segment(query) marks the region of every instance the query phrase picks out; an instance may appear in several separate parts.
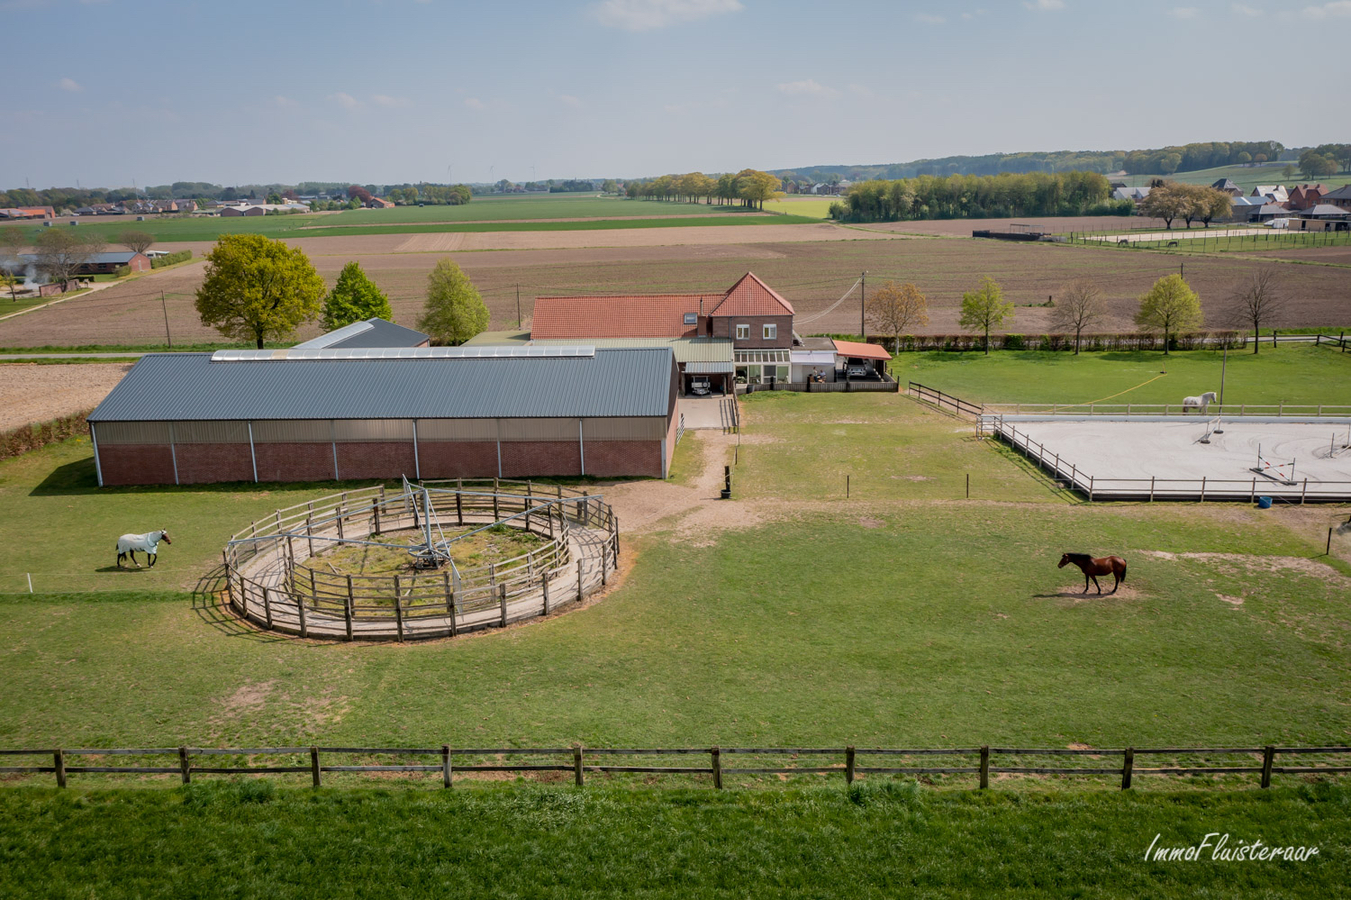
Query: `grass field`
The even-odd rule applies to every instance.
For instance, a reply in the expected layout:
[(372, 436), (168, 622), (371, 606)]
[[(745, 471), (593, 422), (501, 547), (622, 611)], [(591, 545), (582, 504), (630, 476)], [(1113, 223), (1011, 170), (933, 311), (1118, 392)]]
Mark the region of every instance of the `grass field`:
[[(1183, 397), (1219, 389), (1223, 353), (1208, 350), (1173, 353), (1165, 358), (1161, 352), (1054, 353), (1007, 351), (990, 354), (941, 352), (902, 354), (894, 359), (891, 370), (899, 380), (912, 380), (974, 402), (1080, 403), (1101, 402), (1153, 404), (1180, 403)], [(1308, 404), (1351, 405), (1351, 355), (1330, 348), (1299, 344), (1265, 345), (1257, 355), (1248, 351), (1229, 351), (1224, 375), (1226, 404)]]
[[(1254, 166), (1227, 166), (1187, 172), (1178, 172), (1165, 178), (1185, 183), (1209, 185), (1222, 178), (1230, 179), (1248, 194), (1258, 185), (1284, 185), (1288, 188), (1312, 181), (1299, 174), (1297, 164), (1291, 161)], [(1118, 178), (1131, 186), (1144, 186), (1159, 175), (1135, 175)], [(1312, 179), (1339, 186), (1351, 180), (1351, 173), (1343, 172), (1337, 175), (1321, 179)], [(1295, 173), (1288, 177), (1283, 174), (1287, 165), (1295, 167)]]
[[(505, 789), (445, 792), (288, 790), (257, 782), (166, 791), (73, 792), (8, 788), (0, 791), (0, 862), (7, 871), (0, 896), (65, 898), (252, 897), (643, 897), (983, 897), (987, 898), (1334, 897), (1350, 882), (1347, 789), (1328, 786), (1217, 796), (1046, 795), (1037, 797), (936, 794), (902, 788), (715, 794), (709, 791), (631, 792), (604, 789)], [(1157, 835), (1162, 846), (1199, 844), (1208, 832), (1229, 833), (1231, 847), (1258, 839), (1271, 846), (1318, 846), (1319, 854), (1304, 863), (1145, 862), (1145, 852)]]
[(840, 202), (841, 198), (837, 197), (801, 197), (789, 196), (777, 200), (767, 201), (764, 205), (764, 211), (824, 219), (829, 217), (829, 208), (832, 203)]

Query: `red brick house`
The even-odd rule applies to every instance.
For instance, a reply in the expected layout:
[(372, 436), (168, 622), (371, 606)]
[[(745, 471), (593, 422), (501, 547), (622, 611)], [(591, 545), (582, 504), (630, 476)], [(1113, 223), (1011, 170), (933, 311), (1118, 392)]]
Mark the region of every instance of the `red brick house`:
[(1310, 209), (1318, 205), (1328, 190), (1326, 186), (1320, 183), (1296, 186), (1288, 192), (1288, 208), (1294, 210)]

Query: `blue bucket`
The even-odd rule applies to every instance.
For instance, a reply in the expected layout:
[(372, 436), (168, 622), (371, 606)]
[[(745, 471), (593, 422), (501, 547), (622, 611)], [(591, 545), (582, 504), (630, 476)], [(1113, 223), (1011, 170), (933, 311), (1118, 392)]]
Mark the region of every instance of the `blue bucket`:
[(1268, 496), (1259, 496), (1257, 499), (1257, 507), (1260, 509), (1269, 509), (1272, 505), (1272, 498)]

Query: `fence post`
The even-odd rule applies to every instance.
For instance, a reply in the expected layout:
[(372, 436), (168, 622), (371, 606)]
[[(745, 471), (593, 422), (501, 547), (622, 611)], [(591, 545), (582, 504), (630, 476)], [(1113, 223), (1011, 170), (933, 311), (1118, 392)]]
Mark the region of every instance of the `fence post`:
[(66, 775), (63, 749), (58, 748), (54, 752), (54, 760), (55, 774), (58, 788), (66, 789)]
[(179, 762), (181, 775), (182, 784), (189, 784), (191, 780), (191, 773), (187, 747), (181, 745), (178, 749)]
[(401, 584), (400, 575), (395, 574), (394, 579), (394, 601), (396, 622), (397, 638), (399, 642), (403, 642), (404, 638), (404, 633), (403, 618), (401, 604)]
[(449, 789), (452, 785), (452, 770), (450, 756), (450, 749), (448, 745), (443, 745), (441, 749), (443, 788)]
[(1205, 490), (1206, 486), (1207, 476), (1203, 476), (1201, 483), (1200, 500), (1203, 504), (1205, 497)]
[(1123, 765), (1121, 789), (1125, 790), (1130, 788), (1132, 779), (1133, 770), (1134, 752), (1134, 748), (1127, 748), (1124, 752), (1124, 761)]
[(232, 606), (234, 605), (233, 586), (231, 576), (231, 568), (229, 560), (229, 550), (222, 550), (223, 564), (226, 584), (227, 602)]
[(543, 598), (543, 615), (547, 617), (550, 613), (550, 604), (548, 578), (549, 570), (546, 568), (541, 575), (541, 583)]
[(354, 593), (353, 588), (352, 576), (350, 574), (346, 576), (346, 582), (347, 594), (344, 605), (344, 613), (346, 636), (347, 641), (353, 640)]
[(312, 746), (310, 749), (311, 765), (312, 783), (313, 787), (318, 788), (321, 783), (321, 777), (319, 759), (319, 752), (317, 747)]
[(579, 787), (584, 786), (583, 755), (583, 746), (579, 743), (573, 747), (574, 755), (574, 769), (575, 785)]
[(854, 746), (847, 746), (846, 750), (845, 775), (847, 784), (852, 784), (855, 779), (855, 758), (856, 752)]
[(384, 499), (384, 487), (382, 484), (379, 498), (373, 498), (373, 515), (372, 534), (379, 534), (381, 530), (380, 515), (380, 509)]
[(1089, 499), (1091, 503), (1094, 498), (1094, 484), (1095, 476), (1090, 476), (1089, 495)]
[(501, 620), (501, 627), (507, 627), (507, 586), (506, 582), (501, 582), (498, 587), (499, 589)]
[[(308, 637), (307, 621), (303, 595), (296, 595), (298, 613), (299, 615), (300, 635), (303, 639)], [(247, 593), (244, 595), (247, 597)]]
[(457, 479), (456, 503), (457, 523), (458, 526), (463, 526), (464, 522), (463, 511), (463, 499), (461, 479)]
[(265, 585), (263, 588), (263, 596), (266, 626), (270, 629), (272, 628), (272, 615), (270, 601), (269, 590)]
[(1151, 485), (1150, 489), (1149, 502), (1154, 502), (1155, 484), (1156, 476), (1151, 476)]
[(606, 586), (607, 582), (608, 556), (608, 541), (601, 544), (601, 575), (602, 587)]
[(720, 748), (716, 746), (710, 748), (711, 764), (715, 789), (721, 790), (723, 788), (722, 779), (722, 771), (720, 759)]
[(450, 618), (451, 630), (451, 636), (457, 636), (457, 625), (455, 616), (454, 599), (454, 591), (452, 585), (450, 572), (443, 572), (443, 586), (446, 599), (447, 611)]
[(1275, 747), (1271, 745), (1267, 745), (1263, 751), (1263, 761), (1261, 775), (1261, 788), (1265, 789), (1270, 787), (1271, 777), (1275, 753)]
[(1256, 484), (1255, 477), (1252, 479), (1252, 483), (1250, 491), (1250, 504), (1255, 502), (1255, 482)]
[(583, 559), (578, 559), (577, 566), (577, 599), (580, 603), (584, 598), (583, 581)]
[(982, 789), (988, 789), (989, 763), (989, 748), (987, 744), (980, 748), (980, 783), (979, 787)]
[(500, 519), (499, 502), (499, 479), (494, 476), (493, 483), (493, 515), (495, 521)]
[(1307, 490), (1308, 478), (1307, 480), (1307, 476), (1303, 481), (1302, 490), (1301, 488), (1300, 504), (1303, 505), (1305, 504), (1305, 497)]

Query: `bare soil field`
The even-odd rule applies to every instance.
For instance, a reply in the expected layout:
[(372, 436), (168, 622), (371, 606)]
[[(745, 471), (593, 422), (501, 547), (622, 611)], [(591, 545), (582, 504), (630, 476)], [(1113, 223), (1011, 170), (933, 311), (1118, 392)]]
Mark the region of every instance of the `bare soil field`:
[(859, 225), (854, 227), (899, 233), (970, 237), (973, 230), (1010, 231), (1013, 224), (1030, 226), (1026, 230), (1048, 233), (1063, 233), (1073, 231), (1121, 231), (1145, 228), (1164, 228), (1165, 224), (1162, 219), (1128, 216), (1103, 216), (1099, 217), (1063, 217), (992, 219), (930, 220)]
[[(395, 249), (399, 252), (441, 252), (491, 250), (551, 249), (579, 249), (601, 247), (629, 248), (663, 246), (683, 246), (728, 243), (731, 236), (724, 235), (720, 227), (684, 227), (656, 229), (612, 229), (588, 231), (435, 233), (410, 235)], [(828, 223), (817, 224), (741, 226), (734, 237), (737, 244), (774, 243), (870, 239), (890, 239), (892, 235), (863, 233)]]
[(62, 365), (0, 364), (0, 431), (6, 431), (29, 424), (43, 422), (92, 408), (100, 402), (130, 368), (130, 364), (82, 364)]
[[(997, 279), (1017, 307), (1005, 330), (1022, 333), (1047, 331), (1052, 310), (1041, 305), (1076, 277), (1092, 277), (1104, 291), (1108, 315), (1098, 330), (1131, 330), (1138, 299), (1158, 277), (1177, 271), (1178, 258), (1161, 254), (1038, 243), (1021, 244), (969, 239), (900, 240), (838, 239), (861, 232), (827, 225), (834, 240), (733, 242), (758, 226), (721, 229), (706, 244), (471, 251), (398, 252), (410, 235), (329, 237), (298, 240), (330, 285), (346, 262), (355, 259), (390, 297), (397, 321), (413, 326), (423, 303), (427, 275), (441, 256), (453, 257), (473, 279), (492, 312), (491, 330), (515, 327), (517, 286), (526, 325), (536, 295), (596, 292), (698, 291), (728, 286), (750, 269), (793, 302), (802, 319), (837, 301), (866, 269), (869, 291), (888, 280), (913, 281), (926, 293), (930, 306), (929, 333), (955, 332), (962, 292), (973, 290), (985, 274)], [(0, 322), (0, 347), (159, 343), (165, 335), (159, 293), (164, 290), (174, 342), (220, 341), (218, 334), (200, 324), (192, 302), (204, 265), (195, 263)], [(1351, 267), (1278, 263), (1282, 289), (1291, 300), (1275, 327), (1347, 325), (1346, 297), (1351, 296)], [(1253, 269), (1271, 262), (1236, 254), (1187, 258), (1186, 277), (1201, 296), (1209, 328), (1227, 327), (1228, 296)], [(858, 333), (858, 292), (828, 316), (801, 326), (804, 333)], [(812, 233), (816, 226), (764, 226), (798, 235)], [(1300, 251), (1291, 253), (1291, 259), (1332, 261)], [(316, 325), (301, 329), (300, 339), (319, 333)], [(554, 233), (523, 233), (522, 238), (553, 238)], [(669, 235), (686, 229), (658, 229)], [(211, 246), (192, 245), (199, 254)], [(426, 235), (435, 238), (480, 235)]]

